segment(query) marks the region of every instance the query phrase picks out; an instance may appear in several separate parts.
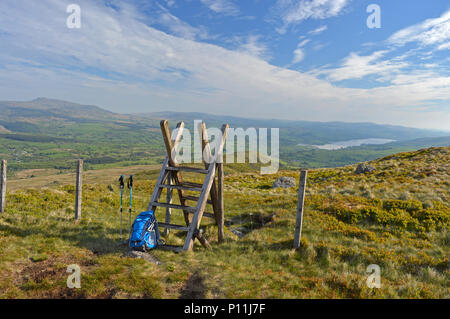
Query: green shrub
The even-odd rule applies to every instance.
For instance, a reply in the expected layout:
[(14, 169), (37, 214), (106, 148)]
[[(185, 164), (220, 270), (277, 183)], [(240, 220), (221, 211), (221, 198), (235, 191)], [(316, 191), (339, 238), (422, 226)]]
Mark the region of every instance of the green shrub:
[(342, 221), (347, 223), (354, 224), (358, 223), (361, 219), (362, 215), (360, 210), (354, 210), (343, 208), (341, 208), (336, 210), (336, 215), (338, 219)]
[(420, 201), (414, 200), (385, 200), (383, 203), (383, 208), (387, 210), (395, 209), (396, 208), (405, 210), (409, 212), (411, 212), (419, 210), (423, 208), (422, 204)]
[(433, 209), (423, 209), (413, 213), (412, 216), (421, 222), (428, 231), (436, 229), (441, 230), (449, 225), (450, 217), (450, 212), (446, 211), (442, 211)]

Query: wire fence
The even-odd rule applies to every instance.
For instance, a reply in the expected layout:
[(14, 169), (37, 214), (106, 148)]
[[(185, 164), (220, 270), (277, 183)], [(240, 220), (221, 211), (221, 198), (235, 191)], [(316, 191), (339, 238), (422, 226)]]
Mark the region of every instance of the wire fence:
[[(76, 172), (50, 176), (36, 179), (33, 175), (31, 177), (11, 178), (6, 183), (7, 188), (4, 203), (5, 212), (9, 212), (28, 215), (31, 216), (42, 217), (58, 214), (68, 217), (69, 216), (75, 217), (76, 187)], [(103, 182), (87, 181), (82, 185), (81, 204), (81, 220), (86, 219), (98, 221), (108, 220), (115, 216), (120, 215), (120, 187), (116, 180), (119, 176), (108, 176), (108, 182)], [(137, 187), (133, 188), (133, 192), (131, 200), (132, 218), (138, 213), (146, 209), (153, 188), (149, 180), (146, 180), (146, 185), (141, 185), (141, 181), (137, 181)], [(130, 197), (128, 188), (125, 186), (123, 194), (123, 214), (125, 222), (129, 220)]]
[[(118, 233), (122, 227), (122, 233), (124, 238), (128, 235), (128, 231), (137, 215), (147, 209), (150, 198), (153, 191), (158, 169), (153, 169), (155, 176), (144, 175), (135, 177), (135, 182), (132, 189), (131, 216), (129, 211), (130, 207), (130, 192), (125, 183), (122, 199), (122, 214), (120, 211), (121, 195), (119, 183), (119, 174), (103, 177), (100, 181), (90, 178), (83, 178), (81, 201), (81, 215), (80, 222), (87, 224), (97, 224), (106, 225)], [(30, 183), (30, 179), (24, 178), (20, 180), (16, 178), (8, 182), (13, 184), (12, 189), (8, 190), (6, 198), (6, 211), (19, 216), (28, 216), (43, 220), (55, 220), (75, 221), (76, 183), (77, 177), (75, 170), (71, 173), (51, 175), (41, 186)], [(227, 228), (240, 238), (262, 226), (261, 217), (258, 213), (243, 213), (226, 218), (225, 222)], [(172, 221), (181, 224), (185, 223), (182, 211), (172, 211)], [(159, 208), (156, 213), (157, 219), (164, 222), (166, 209)], [(163, 190), (161, 198), (165, 199), (167, 190)], [(212, 212), (212, 207), (208, 204), (207, 211)], [(178, 203), (177, 196), (174, 196), (174, 203)], [(201, 223), (210, 223), (209, 219)], [(84, 171), (84, 175), (91, 171)], [(126, 180), (130, 175), (126, 175)], [(121, 172), (126, 173), (125, 169)]]

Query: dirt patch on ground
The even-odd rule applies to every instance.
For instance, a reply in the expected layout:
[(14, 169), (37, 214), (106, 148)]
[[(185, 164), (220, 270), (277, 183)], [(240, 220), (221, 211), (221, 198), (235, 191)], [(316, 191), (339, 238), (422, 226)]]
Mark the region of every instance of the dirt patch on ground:
[(70, 256), (51, 256), (44, 260), (34, 261), (33, 257), (26, 261), (21, 261), (14, 264), (15, 269), (10, 271), (6, 276), (13, 276), (13, 284), (31, 298), (85, 298), (85, 295), (77, 289), (72, 289), (68, 288), (66, 282), (69, 275), (67, 272), (67, 266), (74, 264), (79, 265), (83, 271), (96, 264), (93, 259), (94, 255), (89, 253), (81, 259)]
[(204, 283), (204, 279), (198, 272), (194, 272), (189, 278), (186, 282), (186, 283), (180, 295), (180, 299), (204, 299), (206, 296), (206, 287)]
[(229, 220), (225, 221), (225, 226), (229, 227), (231, 231), (240, 238), (244, 237), (244, 236), (253, 231), (259, 229), (263, 227), (267, 224), (273, 221), (273, 219), (276, 215), (275, 213), (269, 214), (262, 214), (258, 212), (253, 213), (245, 214), (236, 216)]
[(23, 282), (27, 282), (31, 280), (38, 284), (42, 282), (46, 279), (54, 281), (56, 279), (61, 278), (65, 271), (65, 269), (58, 269), (55, 261), (52, 257), (52, 259), (48, 259), (44, 261), (34, 262), (27, 266), (20, 272), (21, 278)]

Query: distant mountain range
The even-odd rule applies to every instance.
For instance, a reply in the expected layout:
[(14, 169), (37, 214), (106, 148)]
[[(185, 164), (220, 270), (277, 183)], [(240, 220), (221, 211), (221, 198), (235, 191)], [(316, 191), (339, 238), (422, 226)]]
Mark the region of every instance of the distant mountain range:
[[(66, 101), (44, 98), (38, 98), (29, 102), (9, 101), (0, 101), (0, 146), (0, 157), (13, 159), (18, 163), (16, 168), (33, 167), (42, 167), (48, 164), (48, 159), (54, 157), (61, 161), (55, 166), (64, 167), (66, 159), (85, 158), (89, 162), (98, 164), (143, 163), (157, 163), (164, 154), (164, 149), (159, 126), (160, 119), (169, 119), (173, 128), (178, 121), (184, 121), (187, 128), (192, 129), (195, 120), (204, 120), (208, 127), (220, 127), (224, 122), (235, 128), (280, 128), (280, 160), (287, 165), (309, 167), (338, 166), (371, 159), (397, 152), (433, 146), (450, 146), (450, 132), (413, 128), (401, 126), (365, 123), (294, 121), (274, 119), (254, 119), (202, 113), (180, 112), (162, 112), (135, 114), (118, 114), (93, 105), (82, 105)], [(390, 139), (396, 142), (379, 145), (362, 145), (334, 151), (316, 149), (298, 144), (319, 145), (358, 139)], [(151, 158), (144, 154), (153, 154)]]
[(139, 114), (140, 117), (155, 118), (162, 118), (176, 120), (183, 120), (187, 125), (192, 124), (194, 120), (200, 119), (206, 122), (208, 126), (213, 126), (220, 127), (221, 124), (226, 123), (233, 127), (280, 128), (280, 135), (284, 141), (290, 145), (305, 144), (324, 144), (339, 141), (358, 139), (380, 138), (401, 141), (423, 138), (450, 136), (450, 132), (415, 128), (400, 126), (370, 123), (328, 122), (302, 121), (294, 121), (274, 119), (255, 119), (235, 117), (202, 113), (178, 112), (154, 112), (156, 113)]
[(12, 120), (24, 118), (50, 118), (73, 119), (92, 119), (101, 120), (113, 118), (116, 114), (96, 106), (88, 105), (82, 105), (70, 102), (60, 100), (44, 98), (38, 98), (31, 101), (22, 102), (16, 101), (0, 101), (0, 119), (7, 120)]
[(16, 101), (0, 101), (0, 124), (8, 130), (8, 122), (26, 122), (53, 119), (84, 122), (88, 120), (97, 121), (116, 121), (121, 120), (144, 123), (146, 119), (158, 119), (183, 120), (188, 128), (193, 125), (193, 121), (201, 119), (207, 123), (208, 127), (215, 126), (220, 127), (221, 124), (226, 123), (233, 127), (253, 127), (280, 128), (281, 134), (298, 143), (318, 144), (353, 139), (380, 138), (393, 139), (398, 141), (429, 137), (437, 137), (450, 135), (450, 132), (421, 129), (400, 126), (369, 123), (325, 122), (279, 120), (275, 119), (256, 119), (191, 112), (159, 112), (140, 114), (118, 114), (93, 105), (83, 105), (66, 101), (40, 97), (31, 101), (20, 102)]

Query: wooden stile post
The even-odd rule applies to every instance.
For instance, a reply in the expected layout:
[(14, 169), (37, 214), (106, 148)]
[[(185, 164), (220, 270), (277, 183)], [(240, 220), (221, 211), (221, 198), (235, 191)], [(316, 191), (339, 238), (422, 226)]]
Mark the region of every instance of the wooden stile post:
[[(182, 131), (184, 127), (183, 121), (177, 124), (177, 133), (172, 136), (170, 130), (167, 120), (163, 120), (160, 124), (163, 137), (167, 153), (157, 180), (148, 206), (148, 210), (154, 210), (158, 207), (166, 207), (166, 217), (164, 223), (160, 222), (159, 226), (165, 229), (165, 234), (169, 233), (168, 229), (173, 229), (187, 232), (183, 247), (166, 244), (158, 246), (162, 249), (178, 251), (185, 251), (192, 250), (195, 239), (198, 239), (201, 244), (207, 248), (211, 247), (200, 228), (201, 221), (203, 216), (214, 219), (219, 226), (219, 241), (223, 241), (224, 214), (223, 209), (223, 164), (219, 165), (217, 161), (218, 154), (222, 153), (228, 130), (228, 125), (222, 125), (222, 139), (219, 141), (217, 149), (213, 157), (209, 145), (206, 132), (206, 127), (203, 122), (200, 128), (202, 145), (206, 155), (209, 156), (211, 161), (204, 160), (205, 168), (180, 166), (176, 157), (177, 147), (182, 137)], [(189, 172), (202, 174), (206, 174), (204, 178), (203, 184), (184, 181), (180, 172)], [(171, 209), (178, 209), (183, 211), (185, 218), (186, 226), (171, 223)], [(172, 203), (173, 194), (172, 190), (177, 190), (180, 203), (179, 205)], [(166, 202), (159, 201), (163, 188), (167, 188)], [(213, 204), (214, 214), (205, 211), (206, 204)], [(220, 177), (218, 181), (219, 186), (215, 187), (216, 170), (220, 172)], [(200, 192), (198, 197), (184, 192)], [(196, 202), (195, 206), (188, 206), (187, 202)], [(220, 193), (221, 200), (219, 202), (218, 193)], [(212, 191), (213, 186), (217, 192)], [(208, 200), (208, 196), (211, 196), (211, 200)], [(188, 216), (192, 214), (192, 219)]]
[(81, 215), (82, 195), (82, 184), (83, 164), (83, 160), (79, 159), (81, 160), (78, 160), (77, 170), (76, 181), (76, 188), (75, 209), (75, 220), (77, 220), (81, 219)]
[(217, 187), (218, 197), (218, 211), (219, 211), (217, 223), (218, 225), (218, 239), (219, 243), (223, 242), (224, 240), (224, 203), (223, 199), (224, 187), (224, 179), (223, 164), (222, 162), (217, 164), (218, 183)]
[(206, 203), (206, 199), (211, 189), (215, 176), (215, 167), (211, 165), (208, 169), (208, 173), (205, 180), (209, 182), (203, 187), (198, 200), (196, 209), (198, 213), (193, 216), (187, 235), (183, 248), (185, 251), (192, 250), (193, 245), (195, 236), (194, 235), (198, 234), (199, 227)]
[[(211, 153), (211, 148), (209, 142), (206, 126), (205, 122), (201, 122), (198, 126), (199, 132), (201, 132), (200, 138), (202, 145), (202, 156), (205, 168), (207, 170), (210, 164), (205, 160), (205, 153), (209, 162), (212, 156)], [(211, 189), (210, 194), (214, 214), (216, 219), (216, 223), (219, 224), (219, 211), (217, 197), (217, 189), (216, 184), (214, 179)]]
[[(216, 149), (215, 161), (217, 166), (217, 187), (214, 180), (211, 188), (210, 195), (214, 213), (218, 227), (218, 243), (223, 242), (224, 238), (224, 215), (223, 192), (223, 149), (229, 127), (228, 124), (224, 124), (221, 129), (222, 135), (222, 140), (219, 145), (218, 149)], [(199, 124), (198, 128), (201, 133), (200, 137), (202, 146), (202, 155), (206, 170), (209, 166), (204, 157), (206, 153), (206, 156), (211, 160), (211, 149), (209, 144), (207, 132), (206, 128), (206, 124), (203, 122)]]
[(203, 231), (201, 230), (197, 230), (194, 234), (194, 235), (205, 248), (210, 249), (212, 248), (208, 241), (206, 239), (203, 235)]
[[(166, 207), (165, 223), (168, 224), (170, 224), (171, 220), (171, 209), (170, 207)], [(168, 188), (167, 191), (166, 197), (166, 201), (168, 204), (172, 204), (172, 200), (173, 190)], [(170, 185), (172, 184), (172, 172), (169, 172), (168, 175), (167, 180), (167, 184)], [(168, 237), (169, 233), (169, 228), (165, 228), (163, 233), (165, 237)]]
[(7, 162), (6, 160), (2, 160), (1, 171), (0, 190), (0, 213), (1, 213), (5, 212), (6, 204), (6, 193), (7, 173)]
[[(171, 134), (169, 124), (167, 120), (161, 120), (160, 125), (165, 145), (168, 158), (168, 162), (169, 166), (175, 167), (179, 166), (173, 157), (173, 151), (175, 150), (181, 139), (184, 128), (184, 122), (179, 122), (177, 125), (177, 134), (172, 141)], [(173, 181), (175, 185), (179, 185), (184, 182), (181, 173), (178, 171), (172, 175)], [(179, 198), (181, 205), (186, 206), (185, 193), (183, 190), (177, 190)], [(190, 224), (189, 212), (183, 211), (185, 221), (186, 225)]]
[(307, 171), (303, 169), (300, 173), (299, 185), (298, 200), (297, 210), (296, 223), (294, 238), (294, 249), (298, 249), (300, 246), (301, 235), (303, 218), (304, 204), (305, 191), (306, 187)]

